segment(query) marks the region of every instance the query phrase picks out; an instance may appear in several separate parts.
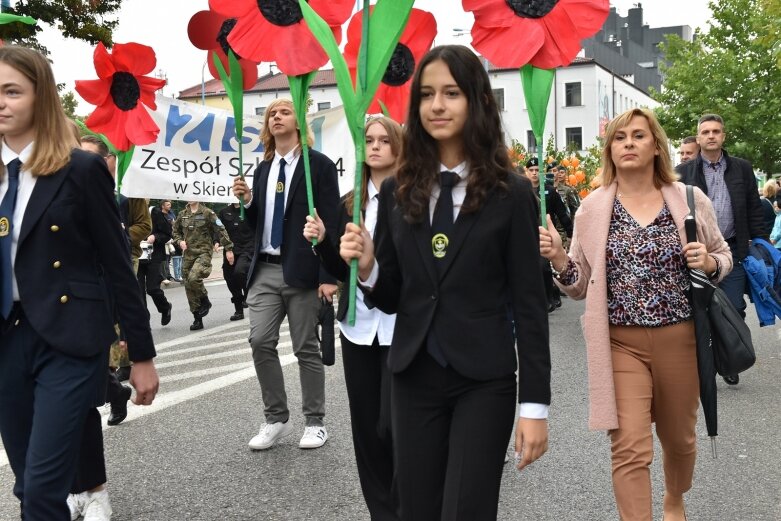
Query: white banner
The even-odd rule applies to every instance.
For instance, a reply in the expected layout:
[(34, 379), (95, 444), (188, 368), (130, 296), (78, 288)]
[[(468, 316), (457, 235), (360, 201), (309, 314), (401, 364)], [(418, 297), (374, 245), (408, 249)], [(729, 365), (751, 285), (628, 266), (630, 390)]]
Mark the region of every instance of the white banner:
[[(232, 191), (233, 179), (243, 170), (250, 184), (256, 167), (263, 159), (263, 146), (260, 140), (262, 117), (244, 116), (243, 168), (239, 167), (238, 144), (235, 134), (234, 119), (231, 112), (211, 107), (158, 96), (156, 112), (149, 112), (160, 130), (157, 142), (135, 148), (132, 160), (123, 180), (121, 191), (125, 196), (141, 198), (230, 203), (235, 201)], [(340, 193), (344, 194), (353, 188), (355, 162), (354, 149), (342, 108), (338, 107), (311, 115), (308, 119), (315, 135), (314, 149), (324, 153), (336, 163), (339, 179)]]

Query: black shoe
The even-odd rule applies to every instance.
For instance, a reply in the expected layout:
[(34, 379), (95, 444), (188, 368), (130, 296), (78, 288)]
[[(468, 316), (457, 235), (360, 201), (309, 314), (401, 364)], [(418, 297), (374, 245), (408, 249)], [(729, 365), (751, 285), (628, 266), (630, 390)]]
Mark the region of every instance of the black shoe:
[(554, 298), (553, 305), (556, 307), (554, 308), (558, 308), (562, 306), (562, 302), (560, 298), (556, 298), (555, 300)]
[(557, 309), (557, 307), (554, 302), (549, 302), (547, 308), (548, 313), (551, 313)]
[(190, 327), (190, 331), (194, 331), (203, 329), (203, 325), (202, 318), (196, 314), (194, 314), (195, 319), (193, 323)]
[(204, 297), (201, 301), (200, 307), (196, 312), (198, 317), (202, 318), (208, 315), (209, 311), (213, 304), (209, 301), (208, 297)]
[(131, 396), (132, 392), (130, 387), (126, 386), (122, 386), (121, 396), (119, 397), (119, 401), (111, 403), (111, 413), (106, 423), (110, 426), (116, 426), (126, 419), (127, 415), (127, 403)]
[(241, 311), (236, 311), (229, 319), (230, 321), (234, 321), (243, 320), (244, 318), (243, 310), (239, 310)]
[(170, 323), (171, 319), (172, 303), (168, 303), (168, 309), (162, 313), (161, 320), (161, 325), (164, 326)]
[(129, 379), (131, 368), (130, 366), (122, 366), (117, 369), (116, 372), (117, 379), (121, 382), (124, 381), (128, 381)]
[(739, 375), (735, 375), (733, 376), (723, 376), (723, 380), (729, 385), (733, 386), (739, 384)]
[(242, 305), (244, 309), (248, 308), (248, 305), (245, 299), (242, 303)]

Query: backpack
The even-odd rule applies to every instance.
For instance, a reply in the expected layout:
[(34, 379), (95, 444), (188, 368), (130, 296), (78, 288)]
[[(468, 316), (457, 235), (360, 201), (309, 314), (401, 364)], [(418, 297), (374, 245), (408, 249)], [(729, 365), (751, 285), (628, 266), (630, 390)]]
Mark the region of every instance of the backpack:
[(781, 318), (781, 252), (772, 245), (763, 239), (755, 238), (749, 248), (749, 252), (743, 264), (748, 278), (751, 297), (755, 305), (760, 322), (761, 327), (775, 324), (775, 317)]

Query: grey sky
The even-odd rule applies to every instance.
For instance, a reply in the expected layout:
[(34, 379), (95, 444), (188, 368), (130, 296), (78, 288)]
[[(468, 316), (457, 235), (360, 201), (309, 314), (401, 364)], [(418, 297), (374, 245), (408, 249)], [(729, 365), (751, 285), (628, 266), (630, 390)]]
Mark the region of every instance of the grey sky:
[[(205, 52), (197, 49), (189, 42), (186, 31), (188, 21), (195, 12), (208, 8), (208, 0), (124, 0), (119, 17), (120, 23), (114, 34), (115, 42), (124, 43), (133, 41), (154, 47), (157, 57), (157, 69), (167, 76), (169, 84), (163, 91), (165, 95), (174, 96), (184, 89), (200, 83), (202, 67), (206, 56)], [(83, 42), (65, 39), (56, 30), (46, 30), (41, 40), (51, 51), (57, 81), (66, 83), (67, 90), (73, 90), (74, 81), (78, 79), (92, 79), (96, 77), (91, 57), (92, 47)], [(706, 29), (710, 13), (706, 0), (654, 0), (643, 5), (645, 22), (654, 27), (685, 25)], [(416, 0), (415, 7), (433, 12), (437, 20), (439, 33), (435, 44), (455, 43), (468, 44), (471, 39), (468, 34), (456, 35), (452, 29), (470, 29), (472, 24), (472, 16), (464, 12), (460, 0)], [(610, 2), (623, 15), (636, 3), (630, 0), (614, 0)], [(89, 112), (90, 106), (82, 101), (79, 113)], [(261, 71), (267, 71), (267, 64), (262, 64)], [(206, 70), (206, 79), (211, 78)]]

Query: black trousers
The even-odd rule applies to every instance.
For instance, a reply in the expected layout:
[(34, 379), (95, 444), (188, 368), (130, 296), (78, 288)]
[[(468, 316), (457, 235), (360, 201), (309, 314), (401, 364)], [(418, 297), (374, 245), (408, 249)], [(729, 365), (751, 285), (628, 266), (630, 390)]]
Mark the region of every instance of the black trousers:
[(229, 290), (232, 296), (231, 301), (235, 304), (241, 304), (246, 300), (247, 290), (247, 277), (252, 258), (250, 253), (234, 253), (234, 264), (230, 265), (224, 257), (222, 267), (224, 279)]
[(168, 310), (169, 304), (165, 296), (164, 291), (159, 287), (163, 280), (161, 264), (164, 260), (151, 260), (147, 262), (140, 262), (137, 276), (142, 294), (142, 299), (147, 306), (146, 294), (151, 297), (158, 312), (162, 313)]
[(450, 366), (442, 367), (428, 354), (424, 345), (416, 358), (405, 371), (393, 375), (391, 387), (392, 428), (394, 437), (395, 465), (402, 521), (484, 521), (496, 519), (504, 459), (513, 427), (516, 407), (516, 379), (513, 372), (502, 378), (484, 381), (473, 380), (460, 375)]
[(86, 417), (97, 396), (105, 387), (106, 353), (89, 358), (79, 358), (66, 355), (52, 348), (34, 331), (22, 315), (18, 324), (6, 329), (0, 337), (0, 432), (15, 479), (13, 491), (22, 504), (23, 519), (27, 521), (69, 521), (70, 515), (66, 501), (74, 476), (79, 446)]
[[(88, 413), (82, 435), (76, 473), (70, 492), (76, 494), (91, 490), (107, 482), (101, 418), (99, 411), (95, 408), (91, 408)], [(113, 371), (108, 370), (105, 401), (112, 403), (122, 398), (122, 385)]]
[(361, 487), (372, 521), (399, 521), (398, 501), (394, 477), (393, 451), (390, 416), (390, 371), (387, 365), (388, 347), (380, 347), (376, 338), (372, 346), (358, 345), (351, 342), (342, 334), (340, 334), (346, 387), (348, 396), (353, 443)]

